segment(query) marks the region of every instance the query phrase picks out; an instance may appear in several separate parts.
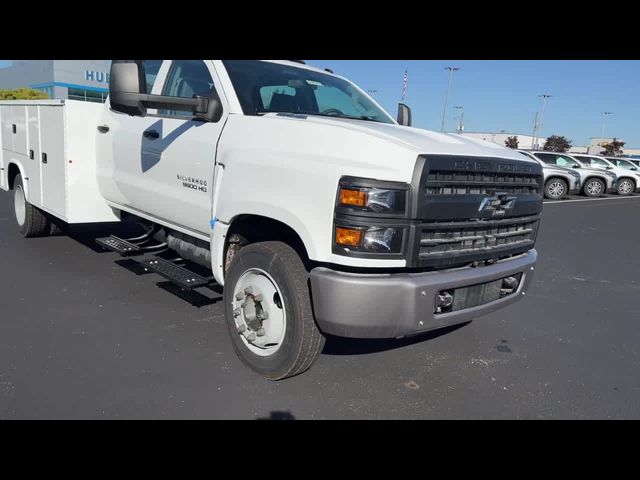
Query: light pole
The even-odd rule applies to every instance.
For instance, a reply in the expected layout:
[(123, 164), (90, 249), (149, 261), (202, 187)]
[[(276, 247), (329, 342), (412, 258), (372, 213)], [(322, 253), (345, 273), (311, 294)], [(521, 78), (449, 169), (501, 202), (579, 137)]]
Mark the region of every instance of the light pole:
[(547, 100), (553, 96), (549, 94), (542, 94), (537, 97), (543, 98), (543, 104), (541, 112), (539, 116), (539, 123), (537, 120), (534, 126), (534, 137), (533, 142), (535, 145), (537, 138), (537, 134), (539, 134), (543, 125), (543, 119), (546, 108)]
[(463, 121), (464, 117), (464, 107), (462, 106), (454, 106), (454, 107), (456, 111), (456, 117), (458, 121), (457, 125), (456, 126), (456, 131), (459, 135), (460, 134), (464, 131), (464, 125)]
[(600, 144), (604, 140), (604, 136), (606, 127), (607, 116), (614, 114), (612, 113), (614, 112), (609, 112), (605, 111), (600, 113), (603, 115), (603, 124), (602, 129), (601, 140)]
[(444, 132), (447, 106), (451, 88), (452, 82), (453, 73), (461, 69), (458, 67), (445, 67), (445, 70), (449, 70), (449, 75), (448, 86), (443, 109), (441, 125), (441, 131)]

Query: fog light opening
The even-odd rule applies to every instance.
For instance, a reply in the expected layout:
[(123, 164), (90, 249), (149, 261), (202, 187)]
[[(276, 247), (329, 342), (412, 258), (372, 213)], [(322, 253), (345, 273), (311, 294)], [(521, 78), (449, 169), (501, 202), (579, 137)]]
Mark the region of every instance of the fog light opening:
[(520, 282), (521, 274), (519, 274), (514, 276), (510, 276), (503, 279), (501, 288), (500, 293), (500, 297), (504, 297), (512, 294), (518, 289)]
[(436, 296), (435, 305), (435, 313), (445, 313), (452, 310), (453, 302), (453, 295), (451, 291), (444, 290), (439, 292)]

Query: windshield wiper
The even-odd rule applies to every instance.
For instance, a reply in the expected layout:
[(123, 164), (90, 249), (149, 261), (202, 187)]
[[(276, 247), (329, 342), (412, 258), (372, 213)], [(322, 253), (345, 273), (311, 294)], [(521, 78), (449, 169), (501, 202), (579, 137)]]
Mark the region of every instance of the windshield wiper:
[(278, 111), (264, 110), (256, 112), (257, 115), (262, 115), (270, 113), (282, 114), (299, 115), (309, 115), (325, 117), (334, 118), (341, 118), (361, 120), (374, 122), (379, 123), (385, 123), (372, 117), (364, 115), (359, 116), (332, 114), (324, 114), (320, 112), (302, 111)]

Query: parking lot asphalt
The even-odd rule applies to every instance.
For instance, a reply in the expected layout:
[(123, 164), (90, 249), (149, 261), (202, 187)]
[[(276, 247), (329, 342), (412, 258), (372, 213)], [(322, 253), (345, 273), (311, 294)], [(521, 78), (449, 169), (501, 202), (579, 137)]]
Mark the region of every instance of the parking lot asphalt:
[(10, 194), (0, 191), (0, 419), (129, 419), (133, 418), (342, 419), (605, 419), (640, 418), (640, 197), (546, 203), (538, 239), (539, 264), (531, 289), (522, 301), (464, 326), (407, 340), (370, 341), (330, 338), (316, 364), (304, 375), (279, 382), (268, 382), (244, 367), (234, 354), (223, 321), (223, 307), (218, 293), (209, 291), (208, 300), (179, 298), (156, 274), (138, 275), (115, 253), (97, 251), (91, 240), (102, 232), (92, 227), (75, 228), (70, 236), (24, 240), (15, 225)]

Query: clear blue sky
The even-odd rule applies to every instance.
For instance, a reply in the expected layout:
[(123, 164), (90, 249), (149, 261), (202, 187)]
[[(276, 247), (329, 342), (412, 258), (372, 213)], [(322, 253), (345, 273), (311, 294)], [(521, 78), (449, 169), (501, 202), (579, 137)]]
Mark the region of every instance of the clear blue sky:
[[(465, 131), (498, 132), (502, 130), (531, 136), (536, 111), (540, 111), (542, 102), (538, 95), (544, 93), (553, 94), (546, 108), (542, 137), (554, 134), (564, 135), (573, 140), (574, 145), (585, 145), (591, 137), (600, 137), (603, 111), (615, 112), (607, 120), (606, 136), (623, 138), (629, 147), (640, 148), (640, 61), (484, 61), (376, 60), (308, 60), (309, 65), (332, 68), (336, 73), (347, 77), (366, 90), (378, 90), (374, 97), (394, 116), (400, 99), (404, 69), (408, 66), (408, 86), (406, 102), (412, 107), (414, 126), (439, 131), (447, 80), (446, 66), (456, 66), (461, 68), (454, 76), (447, 117), (447, 130), (454, 130), (454, 106), (464, 106)], [(0, 66), (6, 66), (11, 61), (0, 61)]]

